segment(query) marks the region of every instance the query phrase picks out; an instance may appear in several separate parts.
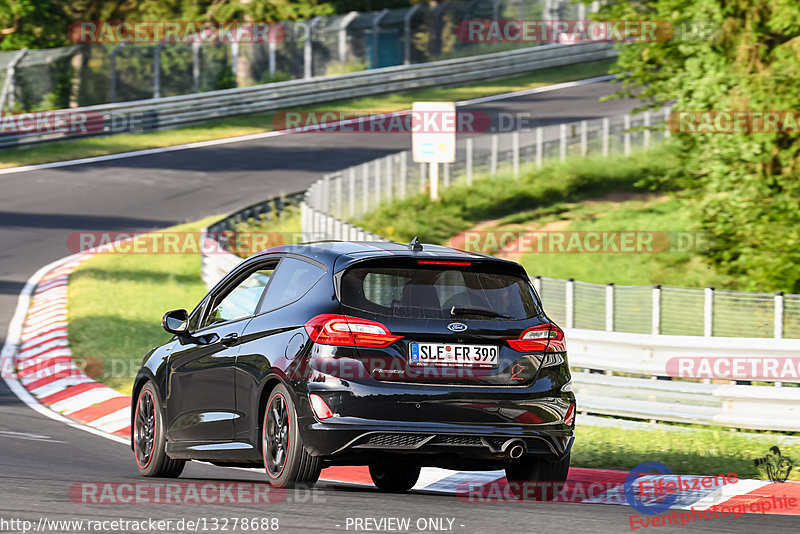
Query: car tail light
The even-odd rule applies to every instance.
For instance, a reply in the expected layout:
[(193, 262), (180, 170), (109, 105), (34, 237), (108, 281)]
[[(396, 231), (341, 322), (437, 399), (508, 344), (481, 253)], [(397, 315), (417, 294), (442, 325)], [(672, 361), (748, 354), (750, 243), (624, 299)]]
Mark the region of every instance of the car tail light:
[(320, 419), (325, 419), (329, 418), (333, 416), (333, 412), (327, 404), (322, 397), (316, 394), (310, 394), (309, 397), (312, 408), (316, 416)]
[(317, 343), (328, 345), (351, 346), (375, 348), (385, 348), (403, 337), (391, 334), (387, 327), (380, 323), (360, 318), (331, 314), (323, 314), (313, 318), (305, 324), (305, 328), (311, 340)]
[(507, 340), (508, 344), (515, 350), (521, 352), (565, 352), (564, 333), (559, 327), (552, 323), (545, 323), (524, 330), (517, 340)]
[(564, 418), (564, 424), (568, 426), (573, 426), (575, 415), (575, 411), (576, 407), (575, 403), (571, 403), (569, 406)]
[(470, 266), (472, 262), (456, 261), (429, 260), (419, 260), (417, 264), (424, 265), (434, 265), (455, 266)]

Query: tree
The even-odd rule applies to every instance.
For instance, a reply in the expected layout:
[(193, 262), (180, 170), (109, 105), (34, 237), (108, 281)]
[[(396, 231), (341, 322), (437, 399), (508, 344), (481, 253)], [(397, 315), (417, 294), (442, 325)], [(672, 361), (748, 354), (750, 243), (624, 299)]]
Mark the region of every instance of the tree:
[(0, 50), (15, 50), (23, 48), (47, 48), (71, 44), (67, 35), (67, 30), (70, 20), (65, 8), (65, 3), (58, 0), (0, 0)]
[[(674, 111), (739, 111), (800, 110), (800, 5), (794, 0), (639, 0), (610, 0), (598, 14), (603, 20), (658, 20), (671, 22), (674, 28), (686, 29), (686, 21), (696, 21), (707, 31), (696, 33), (678, 31), (669, 41), (621, 44), (615, 70), (623, 79), (622, 95), (639, 97), (646, 107), (657, 107), (672, 102)], [(711, 233), (715, 242), (707, 254), (717, 267), (752, 289), (800, 291), (800, 185), (798, 181), (800, 160), (800, 137), (796, 131), (765, 133), (676, 133), (671, 139), (684, 165), (669, 182), (697, 198), (699, 227)]]

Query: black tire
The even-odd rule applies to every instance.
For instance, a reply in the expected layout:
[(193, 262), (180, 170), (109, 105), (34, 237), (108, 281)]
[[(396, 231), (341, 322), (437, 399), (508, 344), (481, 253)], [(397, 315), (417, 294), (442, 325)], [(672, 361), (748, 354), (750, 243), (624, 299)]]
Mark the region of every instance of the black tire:
[(387, 463), (370, 464), (369, 469), (370, 475), (375, 486), (382, 492), (397, 493), (405, 492), (412, 488), (418, 481), (421, 470), (419, 466), (411, 465), (400, 462), (396, 463)]
[(153, 384), (148, 381), (139, 393), (136, 404), (132, 429), (132, 434), (135, 460), (140, 474), (146, 477), (154, 477), (175, 478), (180, 475), (185, 465), (185, 461), (172, 459), (165, 452), (165, 446), (166, 440), (160, 402), (157, 392)]
[(567, 454), (561, 461), (553, 462), (532, 456), (524, 456), (518, 460), (510, 461), (505, 470), (507, 479), (511, 490), (518, 498), (526, 500), (547, 501), (554, 500), (564, 487), (568, 474), (571, 454)]
[(262, 456), (267, 476), (270, 484), (278, 487), (289, 488), (299, 486), (309, 487), (314, 485), (319, 477), (322, 464), (321, 458), (310, 455), (303, 445), (298, 429), (297, 413), (290, 394), (285, 386), (281, 384), (275, 387), (271, 392), (264, 415), (261, 432), (262, 448)]

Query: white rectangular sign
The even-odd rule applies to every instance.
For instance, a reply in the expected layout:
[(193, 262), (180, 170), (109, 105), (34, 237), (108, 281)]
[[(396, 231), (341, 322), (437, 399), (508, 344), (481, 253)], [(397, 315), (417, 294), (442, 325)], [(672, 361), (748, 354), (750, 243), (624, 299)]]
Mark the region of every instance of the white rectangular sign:
[(411, 123), (412, 135), (412, 153), (414, 162), (442, 163), (455, 161), (456, 135), (457, 121), (455, 104), (451, 102), (414, 102), (412, 108), (412, 119)]

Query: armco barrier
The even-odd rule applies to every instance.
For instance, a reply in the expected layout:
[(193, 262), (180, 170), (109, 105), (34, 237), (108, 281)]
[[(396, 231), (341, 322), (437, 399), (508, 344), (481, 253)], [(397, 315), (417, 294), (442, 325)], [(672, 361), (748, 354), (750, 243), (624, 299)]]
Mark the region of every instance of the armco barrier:
[[(297, 80), (195, 94), (69, 109), (64, 111), (72, 115), (84, 113), (94, 116), (102, 116), (104, 126), (91, 133), (25, 133), (0, 135), (0, 147), (14, 146), (76, 137), (173, 128), (217, 118), (246, 114), (260, 113), (339, 100), (421, 88), (452, 86), (481, 80), (508, 77), (540, 69), (612, 58), (616, 53), (610, 43), (603, 42), (546, 45), (477, 56), (438, 61), (416, 65), (387, 67), (354, 73)], [(112, 127), (115, 116), (125, 124), (117, 131)]]
[[(622, 333), (577, 329), (566, 329), (568, 356), (573, 373), (574, 388), (579, 401), (579, 410), (586, 413), (686, 423), (713, 424), (749, 429), (800, 431), (800, 387), (784, 387), (749, 385), (714, 384), (677, 380), (662, 380), (668, 377), (667, 367), (669, 359), (678, 357), (705, 358), (725, 357), (732, 358), (790, 358), (800, 355), (800, 344), (797, 340), (750, 338), (723, 338)], [(783, 379), (796, 384), (798, 380)], [(603, 371), (599, 375), (590, 371)]]

